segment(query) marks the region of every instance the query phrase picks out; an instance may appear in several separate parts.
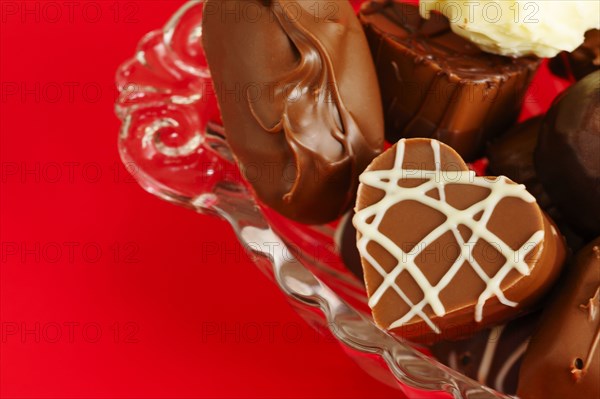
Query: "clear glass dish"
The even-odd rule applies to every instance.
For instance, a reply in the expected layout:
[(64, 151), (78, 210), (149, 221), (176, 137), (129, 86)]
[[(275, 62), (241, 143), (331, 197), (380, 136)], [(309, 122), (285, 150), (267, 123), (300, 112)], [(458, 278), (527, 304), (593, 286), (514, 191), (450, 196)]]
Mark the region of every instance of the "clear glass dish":
[[(307, 226), (294, 223), (257, 203), (237, 169), (223, 135), (211, 81), (201, 44), (202, 0), (187, 2), (162, 29), (150, 32), (140, 42), (134, 56), (117, 70), (116, 83), (120, 93), (115, 109), (122, 123), (118, 142), (122, 161), (144, 189), (166, 201), (227, 220), (259, 268), (272, 279), (304, 318), (321, 331), (333, 334), (356, 362), (373, 377), (400, 390), (409, 398), (462, 398), (466, 399), (509, 398), (446, 367), (427, 355), (426, 351), (378, 328), (371, 317), (363, 284), (343, 265), (334, 241), (335, 225)], [(540, 113), (545, 103), (529, 96), (531, 113)]]

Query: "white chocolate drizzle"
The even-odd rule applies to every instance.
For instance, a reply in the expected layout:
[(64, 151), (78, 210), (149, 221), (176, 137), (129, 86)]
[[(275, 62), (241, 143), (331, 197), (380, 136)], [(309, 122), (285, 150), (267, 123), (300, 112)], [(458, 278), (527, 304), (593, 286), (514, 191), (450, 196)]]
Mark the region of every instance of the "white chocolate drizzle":
[(500, 340), (500, 338), (505, 327), (503, 324), (502, 326), (498, 326), (491, 329), (486, 344), (480, 364), (477, 375), (477, 379), (479, 383), (485, 384), (488, 377), (489, 373), (496, 350), (496, 348)]
[[(591, 343), (589, 351), (581, 368), (573, 362), (571, 366), (571, 372), (575, 380), (576, 381), (580, 381), (587, 373), (591, 365), (594, 355), (596, 352), (600, 343), (600, 324), (596, 327), (596, 331)], [(600, 306), (600, 285), (596, 290), (594, 296), (585, 304), (580, 305), (580, 308), (588, 311), (588, 321), (591, 322), (595, 321), (598, 314), (598, 306)], [(597, 247), (594, 247), (595, 252)]]
[(600, 306), (600, 287), (598, 287), (593, 297), (589, 299), (587, 303), (579, 305), (581, 310), (587, 311), (588, 315), (588, 319), (590, 322), (595, 321), (599, 311), (598, 307)]
[[(482, 321), (484, 304), (495, 295), (503, 305), (514, 307), (518, 304), (506, 298), (500, 287), (504, 279), (513, 269), (525, 276), (530, 275), (530, 267), (525, 260), (526, 256), (543, 241), (544, 231), (540, 230), (534, 233), (518, 250), (514, 250), (500, 238), (488, 229), (487, 225), (498, 203), (508, 197), (518, 198), (528, 203), (535, 203), (535, 198), (521, 185), (515, 184), (505, 177), (491, 178), (477, 178), (473, 171), (442, 171), (440, 160), (440, 142), (431, 140), (435, 164), (435, 171), (403, 169), (406, 142), (404, 138), (397, 143), (395, 163), (391, 170), (368, 170), (360, 176), (360, 183), (383, 191), (385, 195), (380, 201), (357, 212), (352, 221), (362, 237), (356, 242), (360, 254), (384, 280), (369, 296), (369, 306), (373, 309), (390, 288), (410, 307), (410, 311), (389, 325), (391, 330), (407, 323), (416, 316), (421, 318), (435, 333), (441, 333), (440, 329), (423, 310), (426, 305), (430, 306), (436, 316), (443, 317), (447, 312), (440, 298), (441, 291), (447, 287), (464, 264), (468, 264), (487, 286), (478, 298), (474, 317), (477, 322)], [(404, 251), (391, 239), (379, 231), (379, 226), (390, 207), (404, 201), (416, 201), (444, 214), (446, 220), (427, 235), (408, 253)], [(452, 232), (460, 247), (460, 254), (439, 282), (433, 286), (415, 263), (417, 256), (446, 232)], [(449, 184), (467, 184), (489, 189), (489, 196), (463, 210), (451, 206), (446, 200), (445, 187)], [(496, 275), (489, 277), (471, 253), (476, 244), (481, 239), (493, 244), (506, 260)], [(414, 304), (396, 283), (397, 276), (406, 271), (416, 281), (424, 296), (420, 302)], [(388, 274), (366, 248), (372, 241), (378, 244), (397, 260), (395, 267)], [(411, 179), (425, 181), (416, 187), (400, 187), (397, 182)], [(471, 237), (466, 242), (457, 228), (462, 224), (471, 230)], [(431, 197), (426, 194), (436, 188), (440, 200)], [(480, 219), (475, 221), (475, 216), (481, 213)]]
[(505, 384), (506, 378), (509, 372), (514, 366), (519, 359), (523, 357), (529, 345), (529, 340), (525, 340), (527, 341), (522, 342), (509, 357), (503, 365), (497, 374), (495, 381), (495, 389), (501, 392), (505, 392)]
[[(481, 384), (488, 385), (501, 392), (505, 392), (505, 385), (508, 374), (515, 365), (523, 356), (529, 344), (529, 338), (519, 344), (502, 365), (496, 374), (493, 385), (488, 384), (492, 364), (498, 353), (498, 346), (502, 338), (503, 333), (507, 330), (507, 325), (501, 325), (493, 328), (489, 330), (485, 347), (479, 365), (476, 378)], [(448, 365), (457, 371), (461, 371), (458, 361), (458, 356), (455, 350), (451, 350), (448, 356)], [(500, 353), (501, 357), (504, 354)]]

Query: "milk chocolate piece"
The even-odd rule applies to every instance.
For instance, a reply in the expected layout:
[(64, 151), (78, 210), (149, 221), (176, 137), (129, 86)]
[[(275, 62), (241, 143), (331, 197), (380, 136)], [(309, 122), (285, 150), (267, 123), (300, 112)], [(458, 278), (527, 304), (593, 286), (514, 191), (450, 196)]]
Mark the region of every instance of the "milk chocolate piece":
[(552, 72), (559, 76), (567, 79), (571, 78), (579, 80), (600, 68), (600, 30), (593, 29), (586, 32), (584, 43), (572, 52), (562, 52), (558, 55), (549, 61), (549, 66)]
[(458, 341), (443, 341), (431, 347), (431, 351), (437, 359), (446, 365), (477, 381), (498, 391), (512, 396), (516, 393), (520, 366), (531, 336), (539, 321), (539, 312), (514, 319), (506, 324), (482, 331), (470, 338)]
[(361, 255), (370, 307), (377, 325), (418, 342), (431, 342), (442, 339), (456, 339), (493, 325), (501, 324), (529, 309), (544, 295), (559, 274), (565, 255), (563, 239), (526, 189), (504, 177), (476, 177), (453, 149), (436, 140), (426, 139), (403, 139), (374, 160), (360, 178), (354, 224), (358, 232), (357, 246)]
[(544, 119), (534, 157), (535, 165), (538, 176), (550, 198), (571, 225), (583, 234), (591, 237), (600, 236), (600, 71), (596, 71), (569, 88), (556, 99)]
[(428, 21), (421, 18), (417, 7), (397, 1), (370, 1), (363, 5), (359, 17), (365, 29), (377, 70), (384, 109), (387, 139), (393, 143), (402, 137), (429, 137), (437, 139), (451, 146), (466, 160), (470, 161), (481, 155), (486, 140), (505, 130), (517, 119), (525, 92), (539, 64), (539, 60), (535, 58), (510, 58), (484, 53), (477, 46), (453, 33), (446, 18), (434, 12)]
[(546, 307), (539, 327), (532, 337), (530, 345), (525, 355), (519, 377), (518, 396), (522, 399), (549, 399), (554, 398), (567, 399), (600, 398), (600, 236), (579, 252), (574, 263), (567, 268), (567, 279), (552, 302)]
[(226, 138), (245, 176), (263, 202), (285, 216), (304, 223), (325, 223), (342, 215), (353, 203), (360, 174), (383, 147), (383, 119), (375, 71), (364, 34), (349, 2), (275, 0), (269, 1), (245, 0), (208, 0), (204, 6), (203, 41), (225, 127)]

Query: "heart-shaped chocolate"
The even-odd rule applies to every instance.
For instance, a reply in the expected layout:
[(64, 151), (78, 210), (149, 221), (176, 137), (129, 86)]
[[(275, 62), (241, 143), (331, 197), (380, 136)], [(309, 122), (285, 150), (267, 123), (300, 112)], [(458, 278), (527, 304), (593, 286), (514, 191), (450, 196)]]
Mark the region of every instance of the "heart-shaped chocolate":
[(488, 326), (505, 322), (533, 306), (557, 278), (565, 256), (565, 244), (553, 224), (522, 185), (518, 185), (505, 177), (477, 177), (452, 148), (433, 139), (404, 139), (375, 159), (361, 176), (355, 215), (353, 222), (357, 230), (357, 245), (361, 256), (370, 306), (375, 320), (379, 326), (419, 342), (431, 342), (468, 336)]

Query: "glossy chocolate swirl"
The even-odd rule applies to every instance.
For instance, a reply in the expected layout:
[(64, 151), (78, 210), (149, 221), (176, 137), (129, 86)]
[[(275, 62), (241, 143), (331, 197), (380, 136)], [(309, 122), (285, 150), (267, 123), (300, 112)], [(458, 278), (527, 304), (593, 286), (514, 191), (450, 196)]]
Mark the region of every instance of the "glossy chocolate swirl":
[[(262, 201), (287, 217), (306, 223), (323, 223), (337, 218), (352, 205), (358, 184), (358, 176), (381, 150), (383, 143), (383, 121), (375, 73), (364, 35), (349, 3), (322, 1), (208, 1), (205, 9), (203, 31), (205, 49), (217, 91), (228, 141), (246, 177)], [(227, 96), (237, 91), (242, 93), (232, 102)], [(251, 168), (254, 172), (251, 177), (248, 172)]]

